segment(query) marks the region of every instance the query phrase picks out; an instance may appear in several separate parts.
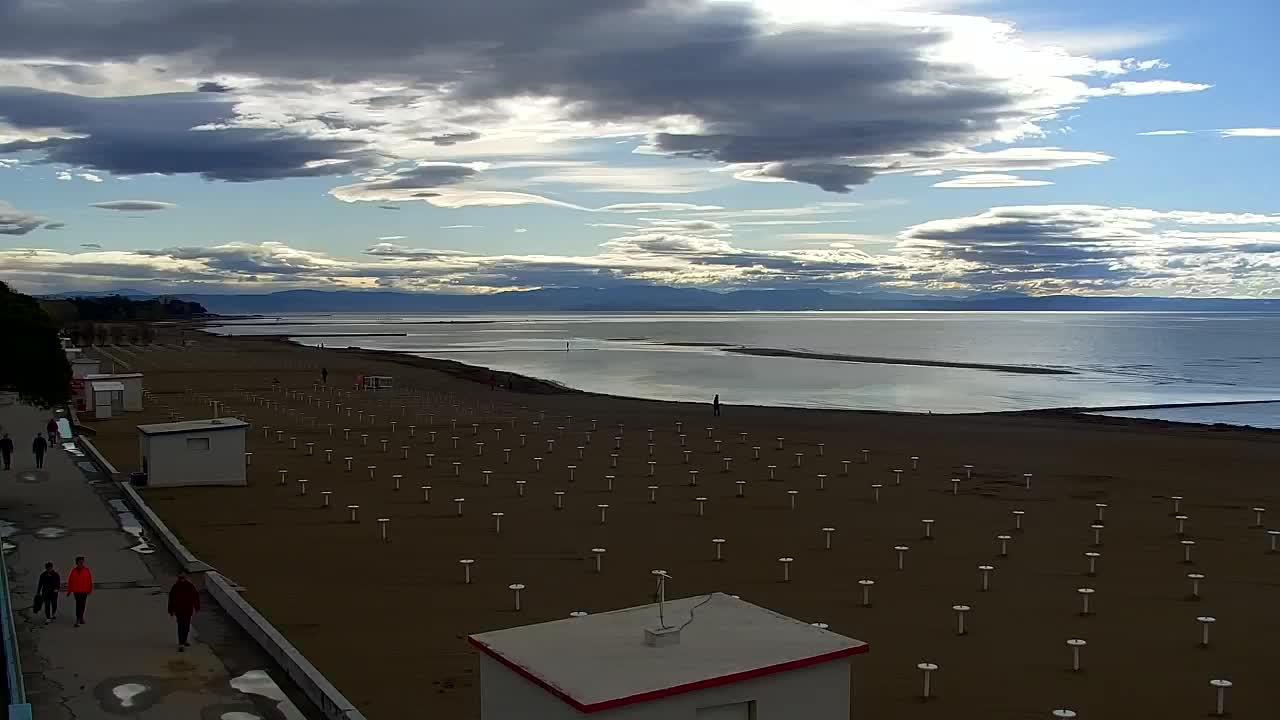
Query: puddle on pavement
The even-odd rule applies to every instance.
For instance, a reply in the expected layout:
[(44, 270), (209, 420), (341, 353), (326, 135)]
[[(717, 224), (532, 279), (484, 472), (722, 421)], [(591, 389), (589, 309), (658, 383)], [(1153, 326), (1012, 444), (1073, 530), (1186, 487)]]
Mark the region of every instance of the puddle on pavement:
[(148, 543), (144, 541), (129, 548), (130, 550), (140, 554), (155, 554), (155, 548)]
[(45, 526), (37, 529), (33, 531), (33, 535), (40, 539), (57, 539), (66, 536), (68, 533), (67, 529), (57, 526)]
[(221, 714), (219, 720), (263, 720), (260, 715), (244, 712), (234, 711)]
[(125, 513), (130, 512), (130, 507), (121, 499), (118, 498), (109, 500), (109, 505), (114, 512), (119, 513)]
[(20, 532), (20, 529), (12, 522), (5, 520), (0, 520), (0, 539), (8, 538)]
[(48, 478), (47, 472), (43, 470), (30, 470), (17, 473), (15, 479), (18, 483), (31, 484), (47, 482)]
[(306, 720), (305, 717), (265, 671), (259, 670), (252, 670), (232, 679), (230, 683), (231, 687), (243, 693), (257, 695), (276, 701), (278, 710), (285, 720)]
[(137, 683), (127, 683), (113, 687), (111, 692), (119, 702), (121, 708), (132, 708), (135, 704), (135, 698), (149, 690), (147, 686)]
[(0, 541), (0, 552), (7, 554), (11, 552), (18, 547), (17, 545), (10, 543), (6, 541)]
[(141, 539), (143, 532), (143, 528), (135, 515), (131, 512), (126, 512), (117, 513), (117, 521), (123, 531), (137, 538)]

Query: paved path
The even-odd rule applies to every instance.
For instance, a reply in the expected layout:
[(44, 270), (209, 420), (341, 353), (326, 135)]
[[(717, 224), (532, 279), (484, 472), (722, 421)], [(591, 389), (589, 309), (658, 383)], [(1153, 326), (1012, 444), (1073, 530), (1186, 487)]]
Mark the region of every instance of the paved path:
[[(302, 720), (319, 717), (249, 637), (236, 627), (204, 592), (192, 632), (192, 648), (177, 652), (175, 624), (167, 614), (167, 593), (179, 566), (160, 546), (151, 555), (135, 551), (140, 540), (124, 528), (136, 529), (130, 515), (120, 515), (119, 489), (84, 460), (61, 449), (50, 451), (43, 470), (36, 470), (29, 446), (36, 432), (44, 428), (49, 415), (17, 404), (0, 406), (0, 424), (17, 445), (13, 470), (0, 472), (0, 533), (4, 533), (13, 599), (29, 698), (38, 720), (82, 720), (123, 717), (150, 720)], [(97, 586), (87, 605), (86, 625), (73, 628), (74, 608), (70, 598), (60, 597), (59, 618), (49, 625), (30, 612), (33, 588), (46, 560), (54, 563), (64, 581), (76, 555), (85, 555)]]

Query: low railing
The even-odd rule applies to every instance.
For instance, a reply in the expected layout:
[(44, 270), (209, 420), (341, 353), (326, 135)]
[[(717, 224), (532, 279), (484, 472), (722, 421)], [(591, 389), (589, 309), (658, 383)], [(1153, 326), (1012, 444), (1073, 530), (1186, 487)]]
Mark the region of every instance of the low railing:
[(3, 557), (3, 552), (0, 552), (0, 643), (2, 643), (5, 668), (5, 686), (8, 720), (30, 720), (32, 716), (31, 707), (27, 700), (15, 627), (8, 578), (8, 569)]

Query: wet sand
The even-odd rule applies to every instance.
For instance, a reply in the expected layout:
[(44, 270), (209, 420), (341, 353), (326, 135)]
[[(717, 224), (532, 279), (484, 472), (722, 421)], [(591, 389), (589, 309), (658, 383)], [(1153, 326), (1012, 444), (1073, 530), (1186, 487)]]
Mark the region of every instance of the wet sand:
[[(137, 466), (136, 423), (208, 416), (206, 398), (219, 399), (254, 422), (249, 488), (148, 489), (145, 496), (195, 553), (244, 586), (248, 597), (370, 718), (479, 718), (477, 661), (466, 634), (649, 602), (654, 567), (670, 571), (672, 597), (721, 590), (870, 643), (870, 653), (853, 659), (855, 718), (1040, 718), (1063, 706), (1087, 718), (1195, 718), (1213, 711), (1212, 677), (1232, 679), (1227, 705), (1235, 718), (1270, 718), (1278, 712), (1274, 675), (1280, 655), (1280, 554), (1271, 554), (1249, 507), (1271, 506), (1266, 526), (1280, 527), (1279, 434), (1059, 413), (956, 416), (730, 407), (714, 419), (707, 405), (659, 403), (569, 392), (545, 383), (498, 374), (499, 389), (491, 391), (485, 369), (378, 353), (300, 347), (273, 340), (208, 338), (194, 346), (109, 351), (145, 375), (155, 399), (145, 412), (94, 424), (101, 447), (124, 472)], [(398, 390), (336, 398), (360, 373), (393, 375)], [(937, 662), (934, 701), (921, 702), (917, 662)], [(372, 424), (313, 405), (307, 395), (376, 414)], [(1086, 638), (1082, 673), (1071, 673), (1067, 638)], [(1171, 495), (1185, 495), (1186, 537), (1177, 536)], [(1091, 546), (1097, 503), (1107, 503), (1101, 547)], [(966, 636), (956, 636), (953, 604), (970, 604)], [(1200, 649), (1200, 615), (1216, 615), (1209, 648)], [(1093, 587), (1092, 616), (1080, 616), (1079, 587)], [(1189, 572), (1203, 572), (1202, 600), (1190, 600)], [(513, 612), (509, 583), (525, 583), (522, 612)], [(871, 608), (861, 607), (861, 578), (875, 579)], [(654, 428), (655, 477), (648, 477), (647, 428)], [(989, 592), (980, 591), (980, 564), (994, 565)], [(675, 422), (682, 420), (691, 462), (684, 464)], [(593, 572), (592, 547), (606, 547), (602, 575)], [(263, 426), (286, 431), (284, 443), (263, 441)], [(474, 558), (474, 583), (464, 585), (461, 558)], [(1099, 552), (1097, 577), (1087, 577), (1086, 550)], [(329, 368), (329, 393), (314, 392), (321, 366)], [(378, 517), (390, 518), (389, 543), (378, 540)], [(1194, 539), (1193, 563), (1184, 565), (1182, 539)], [(301, 400), (272, 389), (272, 379), (302, 393)], [(782, 582), (781, 556), (793, 557), (790, 582)], [(347, 504), (360, 504), (360, 523), (347, 523)], [(255, 404), (245, 393), (280, 403), (280, 411)], [(723, 562), (714, 562), (715, 537), (725, 538)], [(1001, 533), (1011, 534), (1008, 557), (998, 556)], [(965, 463), (974, 471), (953, 496), (951, 478), (965, 478)], [(1014, 532), (1013, 510), (1025, 510), (1023, 532)], [(911, 547), (899, 572), (893, 546)], [(320, 509), (320, 490), (331, 490), (333, 509)], [(835, 527), (832, 550), (824, 549), (823, 527)], [(923, 540), (923, 519), (934, 519), (932, 540)], [(503, 512), (501, 535), (494, 534), (492, 512)], [(564, 510), (554, 510), (555, 490), (564, 490)], [(421, 485), (432, 485), (432, 503), (424, 503)], [(698, 516), (696, 497), (707, 497), (705, 516)], [(289, 469), (288, 485), (276, 484), (280, 468)], [(300, 496), (297, 478), (309, 479), (307, 497)], [(325, 464), (322, 449), (333, 448), (335, 463)], [(451, 499), (466, 497), (461, 518)], [(609, 504), (604, 526), (597, 505)]]

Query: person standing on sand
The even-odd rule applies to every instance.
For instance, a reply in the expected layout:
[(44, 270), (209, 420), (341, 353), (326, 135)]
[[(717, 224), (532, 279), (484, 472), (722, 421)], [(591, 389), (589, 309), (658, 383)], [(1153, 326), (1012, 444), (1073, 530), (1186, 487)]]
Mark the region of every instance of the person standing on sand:
[(327, 385), (327, 378), (329, 374), (327, 368), (322, 367), (321, 374), (322, 380), (322, 384)]
[(168, 613), (177, 620), (178, 648), (179, 652), (183, 652), (190, 644), (188, 640), (192, 616), (200, 609), (199, 592), (184, 573), (179, 573), (176, 580), (169, 593), (168, 608)]
[(58, 600), (58, 593), (61, 588), (61, 578), (54, 568), (53, 562), (46, 562), (44, 572), (39, 576), (33, 608), (33, 612), (37, 612), (43, 607), (46, 623), (56, 620)]
[(14, 449), (14, 445), (12, 440), (6, 432), (0, 439), (0, 456), (3, 462), (3, 469), (7, 471), (11, 469), (11, 460)]
[(93, 589), (92, 574), (85, 564), (85, 558), (78, 555), (75, 559), (75, 564), (69, 573), (66, 582), (67, 596), (74, 595), (76, 620), (75, 628), (85, 624), (84, 615), (87, 599)]
[(719, 394), (716, 394), (713, 399), (713, 416), (718, 417), (721, 415), (720, 406), (720, 398)]
[(37, 433), (32, 444), (32, 450), (35, 457), (36, 467), (38, 469), (42, 468), (45, 454), (48, 448), (48, 444), (43, 436)]

